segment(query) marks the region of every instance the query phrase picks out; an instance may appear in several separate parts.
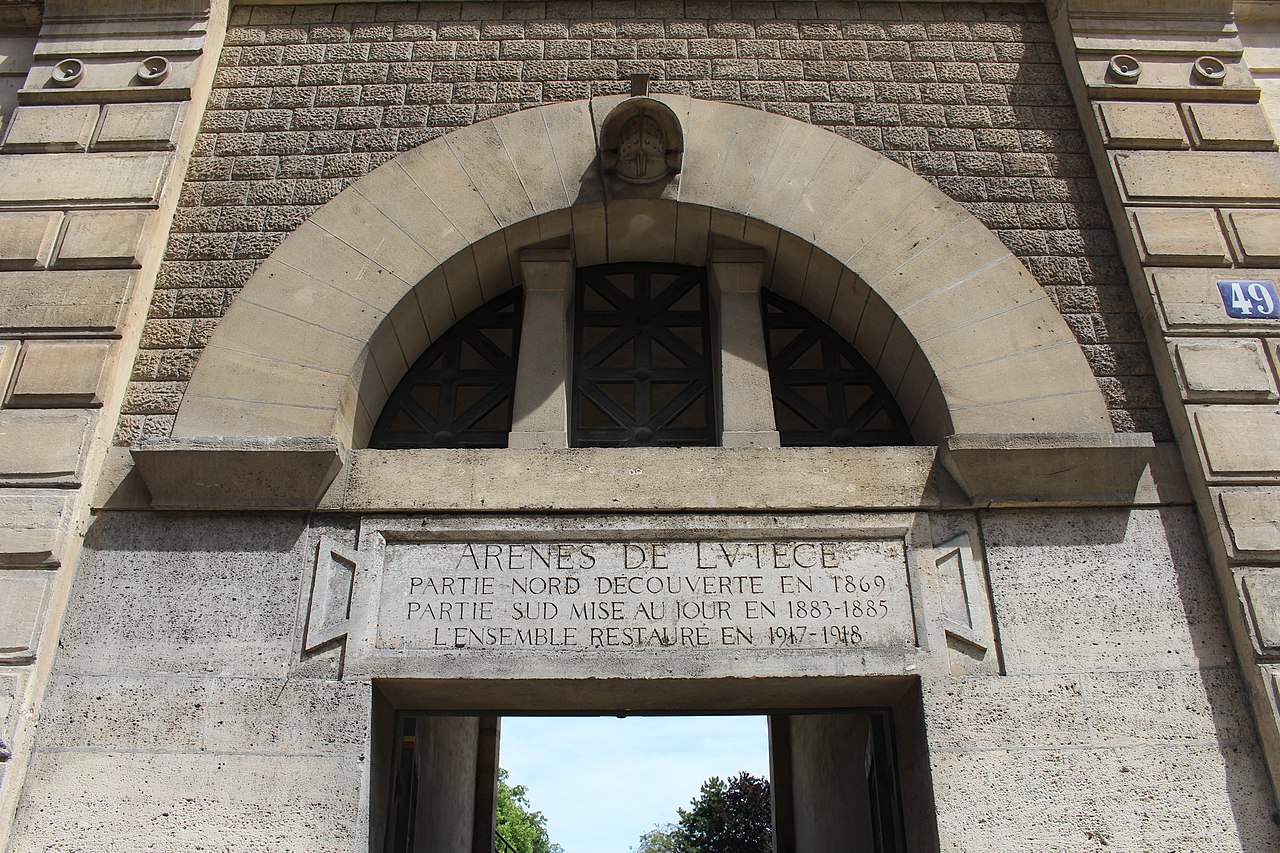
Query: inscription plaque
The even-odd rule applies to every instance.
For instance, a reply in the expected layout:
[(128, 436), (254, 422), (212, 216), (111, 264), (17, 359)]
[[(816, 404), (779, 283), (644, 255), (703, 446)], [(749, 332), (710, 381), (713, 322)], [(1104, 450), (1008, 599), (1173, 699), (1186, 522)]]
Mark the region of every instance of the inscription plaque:
[(903, 539), (624, 541), (512, 541), (386, 542), (374, 646), (384, 650), (453, 651), (464, 649), (627, 652), (670, 649), (803, 650), (901, 649), (916, 642)]

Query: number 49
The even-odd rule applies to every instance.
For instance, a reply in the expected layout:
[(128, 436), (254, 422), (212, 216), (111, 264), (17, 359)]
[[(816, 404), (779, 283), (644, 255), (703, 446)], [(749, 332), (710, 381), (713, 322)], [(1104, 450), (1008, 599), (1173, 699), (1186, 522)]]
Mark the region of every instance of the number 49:
[(1277, 309), (1280, 305), (1274, 283), (1266, 280), (1219, 280), (1217, 284), (1228, 316), (1234, 318), (1273, 318), (1277, 316)]

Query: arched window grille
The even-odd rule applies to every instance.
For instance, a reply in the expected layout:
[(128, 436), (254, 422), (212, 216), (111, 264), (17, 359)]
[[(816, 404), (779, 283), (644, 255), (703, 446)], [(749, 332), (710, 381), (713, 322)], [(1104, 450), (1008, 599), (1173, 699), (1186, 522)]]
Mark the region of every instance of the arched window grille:
[[(574, 311), (569, 443), (575, 447), (630, 446), (716, 446), (719, 442), (709, 288), (705, 269), (668, 264), (628, 263), (579, 269)], [(506, 448), (512, 424), (524, 292), (518, 287), (471, 312), (425, 351), (392, 394), (373, 431), (369, 447), (384, 449), (424, 447)], [(783, 446), (912, 445), (906, 420), (875, 371), (840, 334), (801, 307), (766, 289), (761, 304), (776, 427)]]
[(718, 444), (713, 395), (711, 327), (706, 271), (700, 268), (657, 263), (626, 263), (579, 269), (574, 318), (574, 364), (570, 440), (572, 446), (713, 446)]
[(838, 446), (909, 445), (913, 443), (907, 423), (887, 389), (874, 370), (840, 334), (806, 310), (771, 291), (763, 290), (764, 328), (777, 427), (782, 446)]
[(373, 431), (369, 446), (381, 449), (425, 447), (481, 448), (507, 447), (512, 421), (512, 410), (523, 303), (523, 289), (517, 288), (481, 306), (456, 323), (415, 362), (390, 397)]

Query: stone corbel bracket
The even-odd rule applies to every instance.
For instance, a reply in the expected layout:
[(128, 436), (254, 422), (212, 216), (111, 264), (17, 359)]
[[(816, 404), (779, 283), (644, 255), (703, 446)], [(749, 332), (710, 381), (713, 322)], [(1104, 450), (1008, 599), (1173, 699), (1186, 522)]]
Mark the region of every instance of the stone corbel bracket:
[(130, 448), (134, 463), (150, 493), (154, 509), (194, 509), (293, 510), (314, 508), (343, 465), (346, 449), (334, 438), (295, 438), (229, 439), (200, 437), (196, 438), (144, 440)]
[(1155, 447), (1150, 433), (1047, 433), (1043, 434), (958, 434), (947, 437), (938, 448), (938, 459), (974, 504), (982, 506), (1128, 504), (1132, 502)]

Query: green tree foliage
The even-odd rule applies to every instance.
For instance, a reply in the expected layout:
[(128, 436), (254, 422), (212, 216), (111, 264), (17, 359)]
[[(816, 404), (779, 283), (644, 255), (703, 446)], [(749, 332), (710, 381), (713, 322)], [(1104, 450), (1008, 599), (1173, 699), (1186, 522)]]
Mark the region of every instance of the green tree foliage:
[(541, 812), (533, 810), (528, 800), (526, 787), (522, 785), (509, 785), (508, 780), (508, 771), (499, 768), (496, 816), (496, 829), (498, 834), (510, 847), (505, 846), (502, 840), (495, 839), (495, 849), (501, 853), (562, 853), (561, 846), (550, 841), (546, 825), (546, 818)]
[(772, 853), (772, 816), (769, 780), (741, 772), (726, 782), (714, 776), (702, 784), (699, 796), (691, 801), (689, 809), (679, 809), (679, 823), (658, 826), (643, 835), (633, 853)]

